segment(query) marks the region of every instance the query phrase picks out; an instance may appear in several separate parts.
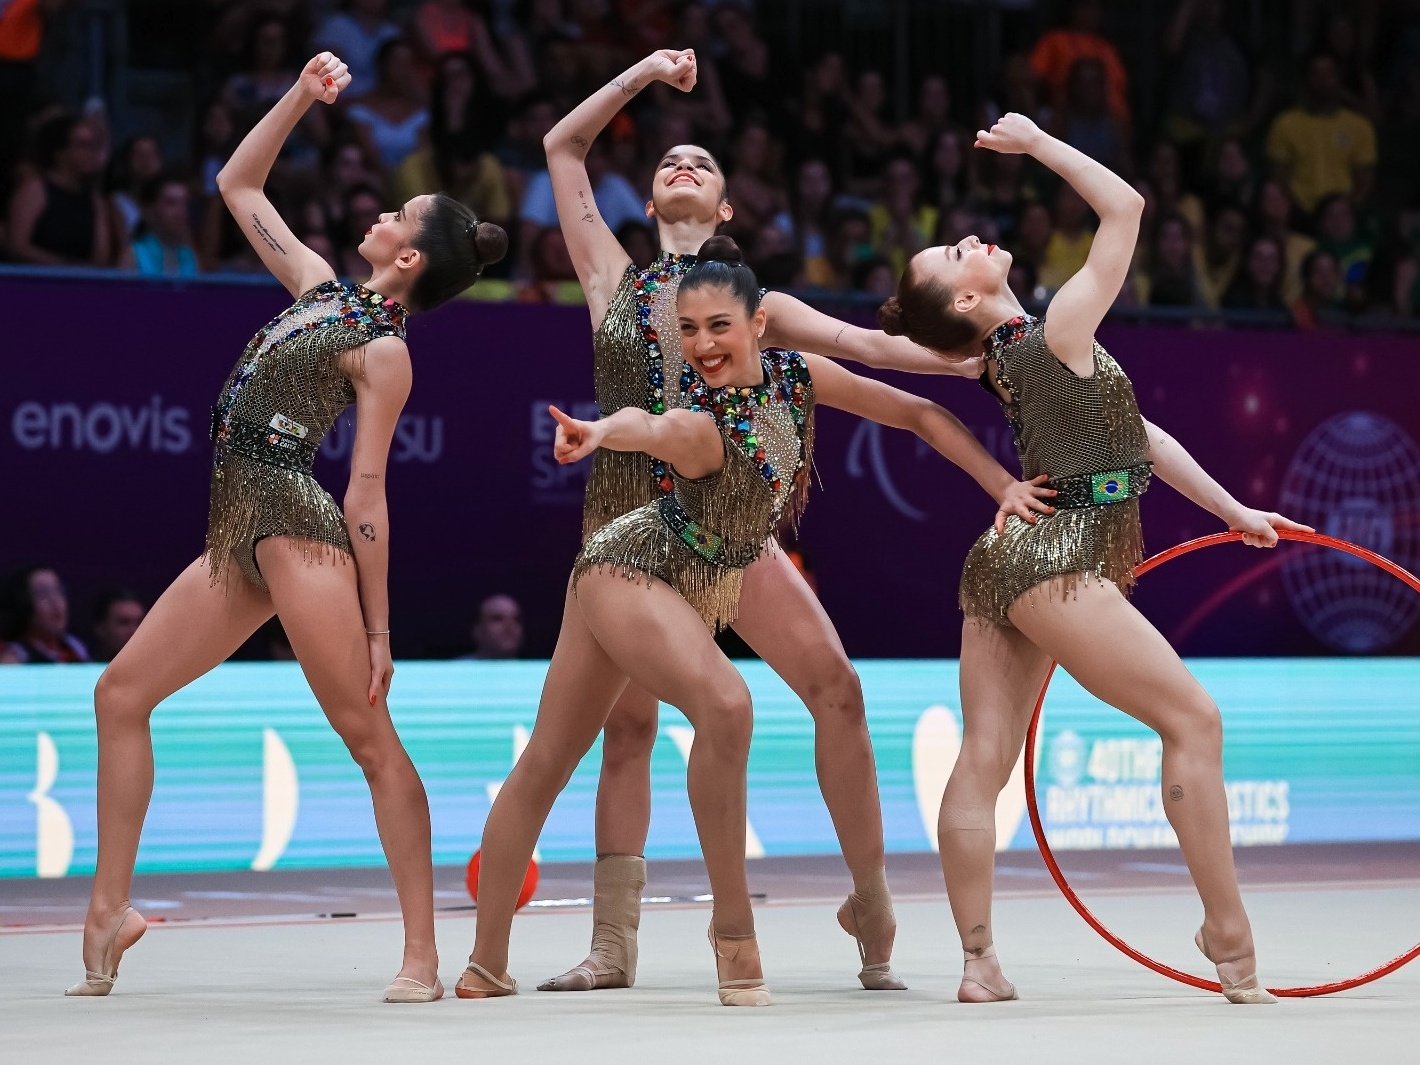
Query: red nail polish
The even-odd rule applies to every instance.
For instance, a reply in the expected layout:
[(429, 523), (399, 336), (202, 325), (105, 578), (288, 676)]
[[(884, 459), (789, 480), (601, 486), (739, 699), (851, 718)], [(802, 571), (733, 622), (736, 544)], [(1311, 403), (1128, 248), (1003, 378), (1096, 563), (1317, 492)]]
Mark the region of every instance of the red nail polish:
[(325, 86), (330, 87), (334, 85), (334, 81), (333, 77), (327, 76), (325, 79)]
[(370, 698), (370, 704), (373, 708), (376, 702), (376, 697), (372, 695)]

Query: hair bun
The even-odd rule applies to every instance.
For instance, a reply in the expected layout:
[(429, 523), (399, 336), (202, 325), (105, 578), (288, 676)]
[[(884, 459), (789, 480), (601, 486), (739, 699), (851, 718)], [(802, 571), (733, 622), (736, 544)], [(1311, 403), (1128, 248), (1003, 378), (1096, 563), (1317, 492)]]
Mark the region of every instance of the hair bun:
[(508, 236), (502, 227), (490, 222), (478, 221), (471, 226), (469, 232), (480, 266), (487, 266), (497, 262), (505, 256), (509, 245)]
[(891, 296), (877, 309), (877, 319), (881, 329), (887, 334), (893, 336), (900, 336), (906, 333), (903, 310), (897, 296)]
[(745, 263), (744, 256), (737, 242), (731, 237), (724, 235), (714, 235), (705, 241), (698, 252), (697, 259), (704, 261), (716, 261), (732, 265)]

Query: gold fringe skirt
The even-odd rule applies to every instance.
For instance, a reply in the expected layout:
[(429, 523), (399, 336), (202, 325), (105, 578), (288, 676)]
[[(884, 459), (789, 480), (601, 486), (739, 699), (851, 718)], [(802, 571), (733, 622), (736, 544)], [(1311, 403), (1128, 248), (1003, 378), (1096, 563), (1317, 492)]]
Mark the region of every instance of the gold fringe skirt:
[(649, 457), (642, 453), (613, 451), (603, 448), (595, 452), (584, 499), (583, 532), (584, 540), (613, 520), (654, 500), (660, 494), (652, 479)]
[(637, 508), (605, 524), (588, 536), (574, 566), (572, 580), (574, 590), (579, 579), (590, 570), (607, 570), (619, 574), (632, 582), (649, 584), (652, 578), (659, 578), (680, 594), (697, 612), (712, 633), (731, 624), (737, 617), (743, 577), (742, 568), (711, 565), (683, 543), (667, 526), (655, 504)]
[(1065, 576), (1061, 591), (1068, 595), (1080, 580), (1110, 580), (1127, 596), (1135, 585), (1134, 570), (1143, 557), (1143, 543), (1137, 498), (1108, 505), (1060, 510), (1031, 524), (1016, 516), (1008, 516), (1004, 534), (997, 535), (993, 527), (980, 537), (967, 556), (960, 583), (959, 602), (964, 615), (1009, 627), (1007, 612), (1020, 596), (1043, 582)]
[(257, 542), (269, 536), (287, 536), (307, 542), (306, 560), (322, 561), (331, 546), (348, 557), (353, 553), (342, 513), (332, 498), (309, 473), (277, 467), (228, 450), (214, 466), (205, 552), (214, 586), (221, 582), (233, 558), (244, 577), (262, 591), (268, 590), (254, 558)]

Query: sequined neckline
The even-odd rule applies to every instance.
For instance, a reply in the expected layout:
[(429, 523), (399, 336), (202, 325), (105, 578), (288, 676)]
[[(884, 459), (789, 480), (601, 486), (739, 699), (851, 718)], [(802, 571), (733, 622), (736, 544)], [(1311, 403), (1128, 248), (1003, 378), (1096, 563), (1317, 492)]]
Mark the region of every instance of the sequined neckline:
[[(697, 257), (662, 251), (646, 270), (636, 270), (633, 284), (636, 306), (635, 310), (637, 325), (644, 341), (648, 392), (648, 411), (653, 414), (662, 414), (666, 411), (663, 357), (658, 331), (652, 321), (652, 311), (657, 296), (662, 286), (681, 276), (694, 265)], [(668, 464), (649, 455), (653, 477), (663, 492), (672, 491), (674, 482), (671, 477)], [(685, 385), (684, 369), (679, 384)]]
[(388, 316), (402, 326), (410, 313), (406, 307), (391, 297), (387, 297), (361, 284), (355, 284), (353, 289), (361, 303)]
[(982, 343), (987, 357), (998, 357), (1002, 349), (1021, 340), (1038, 319), (1031, 314), (1023, 314), (1012, 318), (998, 326)]
[(780, 472), (770, 463), (753, 424), (754, 409), (769, 406), (776, 399), (787, 406), (802, 443), (808, 418), (808, 407), (805, 387), (809, 379), (806, 365), (797, 353), (778, 349), (767, 349), (760, 355), (765, 380), (754, 386), (726, 386), (712, 389), (698, 376), (690, 397), (692, 408), (709, 410), (730, 438), (756, 466), (776, 496), (783, 486)]

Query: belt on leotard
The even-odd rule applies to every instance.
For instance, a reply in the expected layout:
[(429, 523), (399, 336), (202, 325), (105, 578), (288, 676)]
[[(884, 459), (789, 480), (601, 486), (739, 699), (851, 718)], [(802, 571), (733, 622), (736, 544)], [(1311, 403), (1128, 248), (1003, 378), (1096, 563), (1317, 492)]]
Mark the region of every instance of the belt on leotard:
[(1147, 489), (1152, 473), (1152, 462), (1142, 462), (1127, 467), (1097, 472), (1051, 478), (1047, 486), (1056, 490), (1056, 496), (1046, 501), (1057, 508), (1074, 509), (1108, 505), (1139, 497)]
[(709, 564), (719, 567), (732, 568), (745, 568), (757, 558), (762, 545), (751, 548), (743, 548), (737, 552), (727, 548), (722, 537), (704, 527), (690, 516), (674, 495), (669, 494), (660, 498), (656, 505), (665, 524), (678, 539)]
[(219, 408), (213, 408), (212, 438), (215, 445), (262, 463), (291, 471), (310, 473), (320, 442), (297, 437), (291, 429), (304, 429), (279, 415), (273, 418), (272, 423), (264, 426), (249, 422)]

